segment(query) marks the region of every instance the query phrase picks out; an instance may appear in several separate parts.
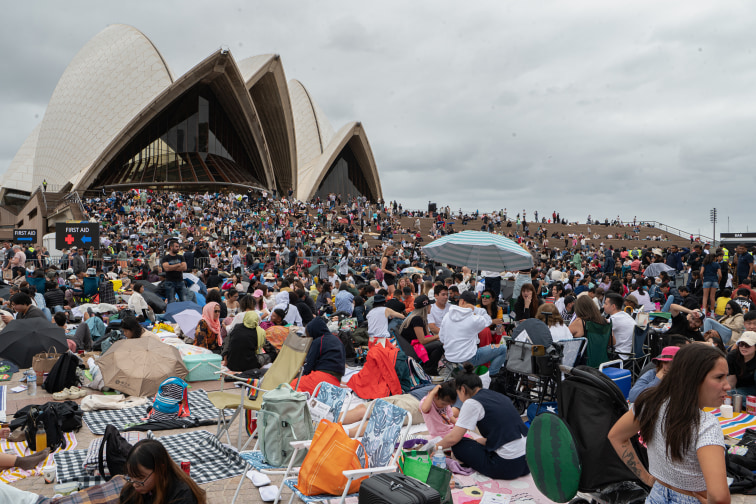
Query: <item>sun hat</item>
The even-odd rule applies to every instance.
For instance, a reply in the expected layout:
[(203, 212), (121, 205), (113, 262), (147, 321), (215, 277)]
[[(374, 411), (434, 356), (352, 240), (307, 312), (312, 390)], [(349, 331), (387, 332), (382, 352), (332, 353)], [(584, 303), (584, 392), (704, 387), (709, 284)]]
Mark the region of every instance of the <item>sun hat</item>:
[[(680, 349), (679, 347), (675, 346), (668, 346), (664, 347), (660, 355), (652, 359), (655, 362), (668, 362), (672, 361), (675, 355)], [(753, 334), (756, 336), (756, 333)]]

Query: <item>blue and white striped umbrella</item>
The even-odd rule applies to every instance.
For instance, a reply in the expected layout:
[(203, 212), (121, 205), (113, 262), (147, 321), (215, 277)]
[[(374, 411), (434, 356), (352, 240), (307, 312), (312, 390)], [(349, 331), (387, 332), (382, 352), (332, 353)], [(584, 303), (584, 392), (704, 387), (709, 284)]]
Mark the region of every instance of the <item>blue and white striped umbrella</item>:
[(533, 264), (533, 257), (529, 252), (513, 241), (505, 237), (485, 232), (469, 230), (445, 236), (423, 247), (423, 252), (430, 258), (438, 262), (459, 266), (467, 266), (474, 270), (503, 271), (515, 271), (532, 268)]

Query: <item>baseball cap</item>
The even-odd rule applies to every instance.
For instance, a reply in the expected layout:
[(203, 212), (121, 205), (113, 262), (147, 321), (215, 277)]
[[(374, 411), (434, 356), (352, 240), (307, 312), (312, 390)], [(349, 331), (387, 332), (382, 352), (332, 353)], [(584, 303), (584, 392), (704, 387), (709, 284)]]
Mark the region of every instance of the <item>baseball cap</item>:
[(424, 295), (420, 295), (415, 298), (414, 303), (414, 307), (417, 309), (428, 306), (434, 304), (435, 304), (435, 300), (430, 300), (427, 295), (422, 294)]
[(751, 346), (752, 346), (756, 345), (756, 332), (752, 331), (747, 331), (743, 332), (738, 342), (739, 343), (743, 342)]
[(253, 292), (252, 296), (258, 298), (262, 297), (263, 295), (263, 293), (261, 289), (257, 289)]
[(460, 300), (462, 300), (466, 302), (466, 303), (473, 304), (477, 301), (477, 297), (474, 292), (468, 290), (468, 291), (463, 292), (460, 296)]
[[(655, 362), (668, 362), (672, 361), (675, 355), (680, 349), (679, 347), (675, 346), (668, 346), (664, 347), (660, 355), (652, 359)], [(756, 335), (756, 333), (753, 334)]]

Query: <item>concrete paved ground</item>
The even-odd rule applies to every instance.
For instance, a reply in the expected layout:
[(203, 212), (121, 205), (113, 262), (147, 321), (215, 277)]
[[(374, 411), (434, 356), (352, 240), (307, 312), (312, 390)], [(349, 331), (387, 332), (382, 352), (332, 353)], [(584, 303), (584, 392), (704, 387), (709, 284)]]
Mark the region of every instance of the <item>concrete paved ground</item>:
[[(207, 491), (208, 503), (213, 504), (225, 504), (231, 502), (241, 476), (201, 485)], [(9, 421), (17, 410), (28, 404), (42, 404), (52, 400), (51, 394), (47, 393), (39, 386), (37, 395), (32, 397), (23, 392), (15, 394), (9, 392), (6, 405), (6, 413)], [(54, 495), (54, 484), (46, 484), (41, 476), (32, 476), (12, 483), (12, 486), (49, 497)], [(241, 490), (238, 502), (249, 503), (262, 503), (257, 489), (247, 479)], [(77, 449), (86, 449), (94, 438), (98, 437), (91, 433), (87, 427), (83, 426), (79, 432), (75, 433), (77, 441)], [(220, 386), (220, 381), (210, 382), (191, 382), (192, 389), (204, 389), (208, 391), (218, 390)], [(191, 429), (158, 431), (154, 434), (159, 437), (189, 430), (206, 430), (215, 433), (215, 426), (207, 426)], [(8, 386), (8, 391), (19, 383), (18, 379), (22, 377), (22, 373), (16, 373), (11, 382), (6, 382)], [(232, 435), (231, 440), (236, 445), (239, 424), (235, 422), (231, 431)], [(278, 484), (281, 477), (273, 477), (273, 483)], [(97, 391), (90, 391), (94, 394), (102, 394)], [(77, 402), (81, 402), (80, 398)]]

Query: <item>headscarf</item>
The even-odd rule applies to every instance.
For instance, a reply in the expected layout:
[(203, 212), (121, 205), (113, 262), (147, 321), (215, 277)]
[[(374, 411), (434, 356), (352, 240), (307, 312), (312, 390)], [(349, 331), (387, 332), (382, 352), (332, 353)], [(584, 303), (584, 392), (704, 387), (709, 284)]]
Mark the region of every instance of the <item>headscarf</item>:
[(246, 328), (251, 329), (255, 329), (257, 336), (257, 353), (261, 353), (263, 345), (265, 342), (266, 335), (266, 331), (259, 327), (259, 317), (258, 313), (254, 309), (249, 311), (245, 312), (243, 319), (243, 324)]
[(206, 323), (210, 331), (216, 335), (218, 340), (218, 344), (221, 345), (222, 341), (220, 331), (220, 320), (214, 318), (214, 314), (216, 307), (219, 307), (219, 303), (211, 301), (204, 306), (202, 314), (202, 318)]

